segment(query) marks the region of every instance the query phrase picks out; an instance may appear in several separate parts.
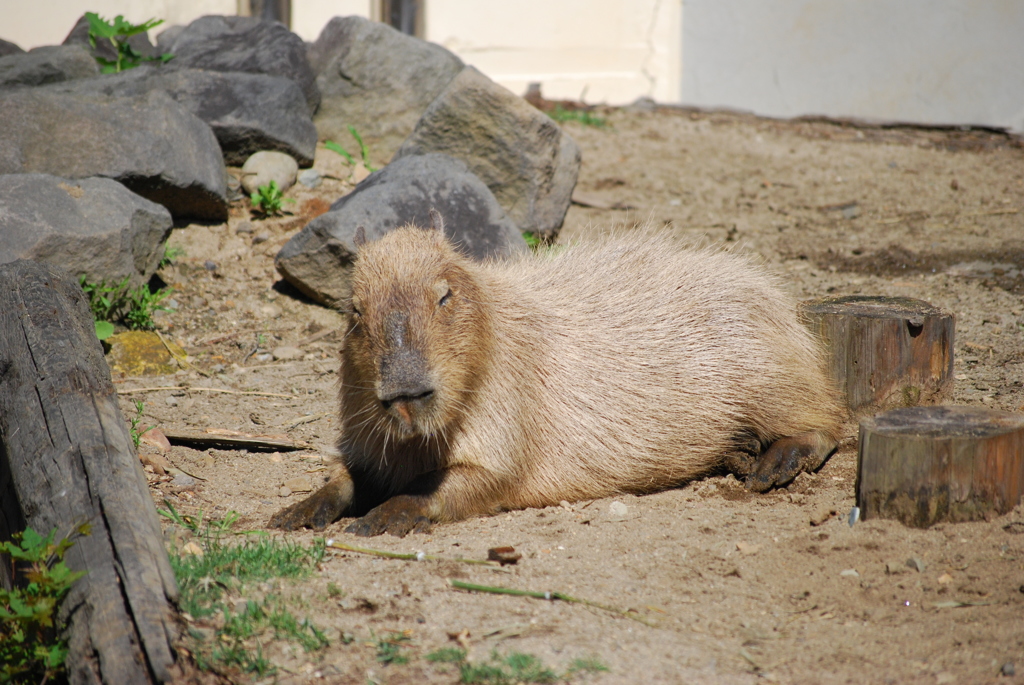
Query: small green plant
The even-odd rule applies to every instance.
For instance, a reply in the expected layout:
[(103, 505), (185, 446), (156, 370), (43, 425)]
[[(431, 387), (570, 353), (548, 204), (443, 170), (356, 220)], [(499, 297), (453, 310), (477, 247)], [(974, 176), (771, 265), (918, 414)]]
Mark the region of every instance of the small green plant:
[(548, 114), (551, 118), (560, 123), (570, 121), (574, 121), (582, 125), (603, 128), (607, 125), (607, 119), (594, 114), (589, 109), (566, 109), (559, 104)]
[(164, 252), (158, 264), (157, 268), (158, 270), (163, 269), (172, 264), (178, 259), (186, 254), (184, 248), (176, 246), (174, 247), (170, 247), (165, 245)]
[(85, 16), (89, 25), (89, 44), (95, 50), (97, 46), (97, 41), (108, 40), (116, 53), (116, 58), (111, 60), (98, 56), (94, 57), (101, 66), (101, 72), (105, 74), (120, 72), (151, 61), (166, 62), (174, 57), (170, 54), (164, 54), (157, 57), (144, 56), (133, 48), (128, 41), (131, 36), (143, 33), (163, 23), (163, 20), (151, 19), (139, 25), (126, 21), (122, 15), (117, 15), (112, 22), (101, 18), (97, 13), (87, 12)]
[(267, 184), (259, 186), (257, 190), (252, 193), (251, 198), (252, 207), (266, 216), (270, 216), (280, 214), (284, 202), (294, 202), (293, 199), (283, 197), (283, 193), (280, 189), (276, 181), (272, 180)]
[(467, 654), (465, 650), (456, 648), (444, 648), (426, 655), (426, 660), (438, 663), (452, 663), (460, 668), (460, 683), (482, 685), (516, 685), (520, 683), (552, 683), (569, 680), (581, 673), (607, 672), (608, 668), (595, 659), (575, 659), (565, 673), (560, 675), (544, 665), (538, 657), (518, 652), (512, 652), (504, 656), (492, 651), (490, 661), (469, 663), (466, 659)]
[(377, 651), (376, 656), (377, 661), (383, 664), (394, 664), (398, 665), (408, 663), (408, 657), (400, 652), (404, 642), (408, 642), (412, 639), (408, 634), (399, 632), (393, 632), (384, 637), (377, 639), (376, 646)]
[(535, 233), (529, 231), (525, 231), (521, 233), (529, 248), (535, 250), (544, 243), (542, 239)]
[[(377, 170), (370, 162), (368, 148), (363, 139), (354, 126), (350, 124), (346, 127), (359, 146), (361, 159), (364, 165), (368, 171), (373, 172)], [(343, 156), (350, 166), (355, 166), (355, 161), (352, 155), (344, 148), (334, 141), (329, 140), (324, 143), (325, 148), (333, 151)]]
[(151, 330), (155, 328), (153, 317), (156, 311), (170, 311), (162, 302), (173, 290), (167, 286), (152, 293), (147, 284), (143, 284), (133, 289), (129, 287), (129, 276), (110, 286), (105, 281), (98, 283), (89, 282), (83, 273), (78, 280), (89, 301), (90, 311), (94, 319), (97, 337), (102, 341), (114, 333), (112, 322), (121, 321), (131, 330)]
[(308, 652), (328, 647), (328, 641), (323, 632), (306, 619), (299, 619), (290, 611), (286, 600), (274, 594), (267, 594), (259, 601), (251, 599), (240, 606), (226, 600), (226, 596), (251, 596), (250, 586), (277, 578), (300, 578), (308, 576), (323, 559), (325, 548), (321, 538), (309, 548), (267, 537), (249, 539), (238, 545), (222, 544), (222, 538), (238, 521), (239, 515), (231, 510), (221, 519), (205, 519), (201, 511), (195, 516), (181, 514), (165, 499), (166, 509), (158, 509), (159, 514), (193, 533), (201, 544), (203, 553), (183, 555), (172, 549), (170, 559), (179, 587), (179, 606), (197, 622), (215, 626), (212, 631), (192, 630), (193, 651), (200, 667), (207, 670), (234, 668), (259, 676), (276, 673), (276, 667), (264, 654), (262, 646), (268, 638), (293, 642)]
[(149, 430), (152, 426), (145, 428), (140, 431), (138, 427), (143, 418), (144, 408), (144, 403), (140, 400), (135, 400), (134, 404), (137, 414), (129, 419), (129, 432), (135, 449), (138, 450), (140, 439), (142, 434)]
[(76, 536), (90, 534), (90, 524), (79, 525), (72, 534), (55, 543), (56, 528), (44, 537), (29, 528), (13, 535), (13, 541), (0, 543), (0, 552), (12, 557), (12, 573), (22, 566), (27, 566), (23, 574), (28, 584), (8, 591), (0, 587), (0, 682), (45, 682), (61, 672), (67, 653), (67, 646), (56, 638), (56, 614), (60, 603), (72, 586), (85, 573), (69, 570), (63, 560), (65, 553), (73, 545)]

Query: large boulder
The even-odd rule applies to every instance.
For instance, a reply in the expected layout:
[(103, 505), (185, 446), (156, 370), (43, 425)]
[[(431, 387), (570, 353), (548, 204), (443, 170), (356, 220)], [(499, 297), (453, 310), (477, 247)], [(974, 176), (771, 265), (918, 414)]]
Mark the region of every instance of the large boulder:
[(204, 16), (194, 21), (179, 32), (170, 45), (169, 52), (175, 57), (165, 65), (171, 69), (196, 68), (218, 71), (256, 73), (289, 78), (298, 84), (304, 95), (311, 114), (316, 111), (320, 101), (315, 75), (306, 57), (306, 47), (302, 39), (278, 22), (249, 17), (225, 16)]
[(331, 139), (340, 142), (349, 140), (348, 125), (353, 125), (369, 146), (373, 159), (379, 163), (388, 161), (413, 129), (424, 110), (463, 68), (462, 60), (443, 47), (406, 35), (383, 23), (352, 16), (332, 18), (308, 52), (310, 63), (316, 74), (322, 100), (315, 120), (321, 139)]
[(118, 182), (104, 178), (66, 179), (49, 174), (0, 174), (0, 263), (28, 259), (60, 266), (76, 275), (86, 274), (88, 281), (114, 283), (128, 277), (133, 286), (146, 282), (154, 272), (163, 254), (163, 246), (173, 226), (171, 214), (163, 207), (131, 192)]
[(0, 58), (0, 88), (20, 86), (35, 86), (96, 76), (100, 73), (98, 64), (84, 47), (71, 45), (72, 46), (47, 46), (35, 48), (27, 52), (9, 54)]
[(304, 167), (313, 164), (317, 135), (303, 93), (295, 82), (286, 78), (242, 72), (221, 72), (192, 69), (169, 70), (163, 66), (145, 65), (124, 72), (53, 86), (52, 91), (82, 94), (128, 96), (143, 95), (151, 91), (162, 91), (209, 125), (218, 139), (227, 165), (240, 165), (252, 154), (261, 150), (275, 150), (290, 154)]
[(21, 54), (25, 52), (22, 48), (15, 43), (0, 39), (0, 56), (4, 56), (12, 54)]
[(581, 158), (578, 146), (553, 120), (504, 87), (498, 85), (472, 67), (466, 67), (430, 105), (396, 155), (395, 159), (432, 152), (443, 152), (462, 160), (492, 191), (500, 204), (521, 229), (552, 239), (560, 229), (578, 176)]
[(314, 219), (281, 249), (275, 260), (276, 267), (290, 283), (317, 302), (332, 305), (346, 295), (355, 250), (356, 229), (363, 226), (369, 239), (378, 238), (386, 232), (409, 223), (430, 226), (429, 209), (436, 208), (444, 218), (446, 234), (464, 254), (480, 260), (505, 256), (528, 248), (516, 225), (507, 216), (486, 186), (461, 162), (445, 155), (436, 153), (403, 158), (372, 174), (351, 193), (335, 202), (329, 212)]
[(209, 127), (161, 91), (134, 97), (87, 96), (49, 91), (50, 87), (6, 91), (0, 101), (0, 174), (40, 172), (74, 178), (102, 176), (120, 181), (131, 190), (166, 207), (174, 217), (221, 221), (227, 218), (225, 170), (220, 147)]

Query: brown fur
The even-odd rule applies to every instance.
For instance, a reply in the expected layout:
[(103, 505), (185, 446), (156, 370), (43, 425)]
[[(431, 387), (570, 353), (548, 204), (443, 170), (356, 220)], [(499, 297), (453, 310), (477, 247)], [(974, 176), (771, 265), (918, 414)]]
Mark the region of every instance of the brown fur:
[(362, 247), (352, 276), (352, 307), (343, 352), (341, 400), (343, 467), (323, 492), (278, 514), (271, 523), (287, 528), (324, 525), (342, 514), (371, 514), (349, 528), (356, 533), (405, 532), (430, 521), (452, 521), (479, 514), (672, 487), (725, 466), (750, 476), (759, 491), (820, 465), (838, 441), (842, 415), (812, 336), (798, 321), (793, 300), (783, 294), (776, 280), (752, 260), (712, 249), (684, 249), (672, 238), (649, 231), (482, 265), (458, 255), (438, 231), (406, 227)]

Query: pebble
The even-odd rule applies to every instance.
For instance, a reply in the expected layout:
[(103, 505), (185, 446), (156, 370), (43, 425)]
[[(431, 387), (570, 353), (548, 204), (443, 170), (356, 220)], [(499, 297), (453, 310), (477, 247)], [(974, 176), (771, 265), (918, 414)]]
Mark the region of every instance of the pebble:
[(1007, 662), (1002, 665), (1000, 671), (1001, 675), (1007, 677), (1011, 677), (1015, 675), (1015, 666), (1014, 662)]
[(351, 174), (350, 179), (353, 183), (358, 184), (367, 178), (371, 173), (361, 161), (356, 163)]
[(236, 234), (248, 234), (253, 233), (255, 229), (252, 223), (247, 220), (242, 220), (237, 226), (235, 230)]
[(820, 526), (829, 520), (836, 512), (833, 507), (827, 505), (817, 507), (811, 514), (809, 521), (811, 526)]
[(924, 572), (926, 567), (924, 562), (920, 558), (916, 557), (910, 557), (906, 562), (906, 566), (917, 571), (917, 572), (922, 573)]
[(218, 267), (216, 263), (210, 260), (206, 260), (204, 263), (204, 268), (209, 271), (216, 271)]
[(178, 472), (174, 477), (171, 484), (178, 487), (186, 487), (195, 485), (197, 481), (191, 476), (182, 472)]
[(272, 180), (276, 182), (279, 189), (283, 192), (294, 185), (298, 171), (298, 165), (294, 158), (284, 153), (275, 151), (259, 151), (248, 158), (242, 167), (243, 175), (241, 183), (247, 194), (253, 194), (260, 186), (269, 184)]
[(278, 318), (284, 313), (281, 307), (275, 304), (265, 304), (260, 307), (260, 311), (266, 318)]
[(292, 494), (292, 490), (286, 486), (282, 486), (278, 493), (280, 497), (288, 497)]
[(165, 399), (166, 404), (169, 406), (174, 407), (178, 406), (179, 402), (177, 398), (172, 396), (167, 396)]
[(275, 348), (272, 352), (273, 358), (279, 361), (283, 361), (301, 359), (304, 354), (302, 350), (296, 347), (290, 346), (282, 346)]
[(628, 507), (620, 501), (613, 501), (608, 508), (608, 519), (611, 521), (621, 521), (625, 520), (629, 512)]
[(309, 492), (313, 490), (309, 478), (300, 476), (290, 479), (283, 484), (283, 488), (288, 488), (292, 492)]
[(849, 577), (859, 577), (859, 573), (854, 569), (847, 569), (840, 572), (840, 576)]
[(269, 233), (263, 232), (256, 235), (252, 238), (252, 245), (260, 244), (269, 240), (270, 237)]
[(311, 168), (310, 169), (306, 169), (299, 173), (297, 181), (307, 188), (314, 189), (320, 186), (322, 182), (322, 177), (319, 171)]
[(169, 441), (162, 431), (156, 428), (151, 428), (143, 432), (139, 437), (140, 444), (146, 444), (156, 449), (162, 453), (170, 452), (171, 448)]

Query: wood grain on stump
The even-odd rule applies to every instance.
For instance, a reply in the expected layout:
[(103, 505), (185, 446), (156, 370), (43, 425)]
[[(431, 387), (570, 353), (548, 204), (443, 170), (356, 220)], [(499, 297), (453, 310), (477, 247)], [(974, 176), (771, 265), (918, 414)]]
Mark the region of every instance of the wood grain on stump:
[(1024, 416), (980, 407), (954, 406), (898, 408), (861, 421), (857, 487), (857, 501), (864, 518), (876, 517), (897, 519), (910, 526), (926, 527), (938, 521), (960, 521), (975, 520), (1009, 512), (1019, 503), (1024, 492)]
[(84, 521), (92, 522), (92, 535), (79, 537), (64, 557), (69, 567), (88, 572), (72, 588), (59, 610), (70, 648), (66, 663), (70, 683), (159, 683), (171, 680), (175, 655), (171, 644), (178, 634), (173, 607), (177, 589), (146, 480), (130, 438), (82, 289), (68, 273), (50, 266), (21, 260), (0, 266), (0, 537), (6, 539), (26, 525), (45, 535), (55, 527), (62, 536)]
[(801, 314), (811, 329), (824, 343), (830, 370), (854, 417), (868, 415), (894, 407), (939, 404), (951, 398), (953, 386), (953, 350), (955, 321), (953, 314), (922, 301), (908, 298), (847, 296), (816, 300), (802, 305)]

